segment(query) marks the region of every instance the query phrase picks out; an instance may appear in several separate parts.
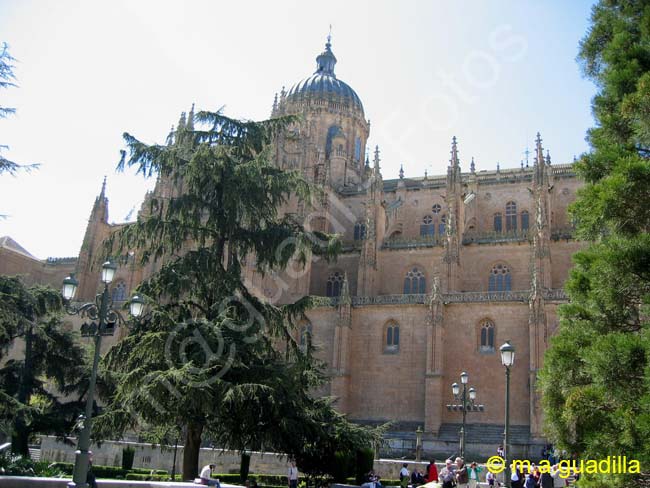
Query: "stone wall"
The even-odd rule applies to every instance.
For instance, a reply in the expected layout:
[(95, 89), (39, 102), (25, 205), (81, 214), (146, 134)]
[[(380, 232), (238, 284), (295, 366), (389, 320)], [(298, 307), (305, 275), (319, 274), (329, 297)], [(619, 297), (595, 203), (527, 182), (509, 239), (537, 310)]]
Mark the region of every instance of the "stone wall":
[[(133, 466), (138, 468), (166, 470), (171, 473), (174, 453), (173, 448), (169, 447), (162, 449), (158, 446), (141, 443), (110, 441), (105, 441), (100, 446), (92, 445), (94, 464), (99, 465), (121, 466), (123, 448), (128, 446), (136, 449)], [(225, 451), (217, 449), (202, 448), (200, 453), (199, 462), (200, 466), (212, 463), (216, 465), (215, 473), (238, 473), (240, 465), (240, 455), (233, 451)], [(250, 469), (251, 474), (273, 474), (286, 475), (288, 468), (286, 457), (276, 453), (265, 453), (253, 452), (251, 456)], [(76, 447), (57, 441), (55, 437), (49, 436), (41, 436), (41, 460), (52, 462), (63, 462), (74, 463)], [(377, 459), (374, 463), (374, 470), (381, 477), (385, 479), (397, 479), (403, 462), (408, 462), (410, 471), (417, 465), (419, 470), (424, 470), (428, 462), (417, 463), (410, 461), (387, 459)], [(183, 446), (178, 446), (176, 461), (176, 471), (180, 473), (182, 469), (182, 460)], [(444, 447), (449, 452), (453, 451), (452, 447)], [(440, 469), (442, 464), (438, 463)], [(425, 444), (425, 448), (430, 447)]]

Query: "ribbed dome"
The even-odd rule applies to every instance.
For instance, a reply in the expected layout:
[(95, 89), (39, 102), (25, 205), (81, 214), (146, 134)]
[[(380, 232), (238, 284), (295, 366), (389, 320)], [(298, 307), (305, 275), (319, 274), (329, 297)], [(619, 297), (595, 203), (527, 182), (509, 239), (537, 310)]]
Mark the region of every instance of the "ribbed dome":
[(331, 45), (328, 38), (324, 52), (317, 57), (317, 70), (313, 75), (303, 80), (292, 86), (287, 95), (288, 100), (306, 97), (328, 98), (333, 96), (341, 98), (359, 108), (363, 114), (363, 106), (359, 97), (353, 89), (346, 83), (336, 78), (334, 71), (334, 67), (336, 63), (336, 58), (331, 50)]

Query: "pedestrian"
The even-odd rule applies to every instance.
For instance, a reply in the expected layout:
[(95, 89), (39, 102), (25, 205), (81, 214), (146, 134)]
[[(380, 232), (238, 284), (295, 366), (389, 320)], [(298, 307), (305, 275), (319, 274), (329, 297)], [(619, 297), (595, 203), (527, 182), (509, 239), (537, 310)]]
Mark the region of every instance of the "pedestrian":
[(480, 480), (480, 474), (482, 471), (482, 469), (476, 462), (472, 462), (468, 470), (469, 484), (469, 488), (476, 488)]
[(403, 488), (407, 488), (409, 483), (409, 478), (408, 463), (404, 463), (399, 473), (400, 485)]
[(541, 474), (540, 479), (540, 487), (543, 488), (553, 488), (554, 486), (554, 480), (552, 475), (549, 467), (549, 469), (544, 469)]
[(431, 459), (426, 469), (425, 481), (428, 482), (437, 482), (438, 480), (438, 472), (437, 467), (435, 463), (435, 459)]
[(490, 471), (489, 470), (486, 476), (486, 480), (490, 488), (493, 488), (497, 483), (495, 475)]
[(199, 475), (202, 485), (212, 486), (216, 486), (217, 488), (221, 487), (220, 483), (218, 479), (212, 479), (212, 470), (217, 466), (214, 464), (210, 464), (203, 467)]
[(298, 482), (298, 470), (296, 466), (296, 462), (292, 461), (288, 471), (288, 488), (297, 488)]
[(441, 471), (439, 476), (439, 480), (442, 484), (442, 488), (453, 488), (455, 481), (455, 476), (453, 464), (451, 459), (447, 459), (445, 463), (445, 467)]
[(413, 487), (414, 488), (418, 487), (424, 484), (424, 478), (423, 476), (416, 467), (413, 471), (411, 475), (411, 483)]
[(536, 488), (536, 481), (534, 476), (533, 473), (527, 473), (526, 478), (524, 486), (526, 488)]
[(89, 451), (88, 454), (89, 458), (88, 459), (88, 467), (86, 481), (88, 488), (97, 488), (96, 476), (95, 475), (92, 468), (93, 466), (93, 455), (92, 451)]
[(464, 463), (464, 459), (458, 456), (455, 460), (456, 466), (456, 471), (455, 476), (458, 488), (467, 488), (468, 486), (469, 479), (467, 466)]

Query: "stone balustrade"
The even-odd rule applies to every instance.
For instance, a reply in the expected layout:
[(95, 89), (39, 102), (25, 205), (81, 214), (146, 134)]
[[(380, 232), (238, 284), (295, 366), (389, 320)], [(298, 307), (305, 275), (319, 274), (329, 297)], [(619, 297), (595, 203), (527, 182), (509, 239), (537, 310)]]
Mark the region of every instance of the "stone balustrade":
[(443, 246), (445, 241), (444, 239), (436, 236), (421, 236), (415, 237), (408, 238), (402, 237), (386, 239), (382, 244), (381, 249), (402, 249), (423, 248), (439, 246)]
[(519, 230), (515, 231), (499, 232), (494, 231), (482, 232), (467, 232), (463, 234), (462, 241), (462, 245), (477, 244), (491, 244), (505, 242), (525, 242), (529, 240), (528, 230)]
[[(442, 299), (445, 304), (456, 303), (514, 302), (529, 302), (531, 290), (521, 290), (519, 291), (491, 292), (462, 292), (442, 294)], [(351, 303), (354, 307), (373, 305), (409, 305), (426, 304), (431, 296), (427, 294), (391, 294), (387, 295), (367, 296), (351, 296)], [(543, 293), (543, 299), (551, 301), (568, 301), (568, 297), (563, 289), (546, 289)], [(315, 305), (323, 307), (327, 306), (334, 307), (341, 303), (341, 297), (312, 297)]]

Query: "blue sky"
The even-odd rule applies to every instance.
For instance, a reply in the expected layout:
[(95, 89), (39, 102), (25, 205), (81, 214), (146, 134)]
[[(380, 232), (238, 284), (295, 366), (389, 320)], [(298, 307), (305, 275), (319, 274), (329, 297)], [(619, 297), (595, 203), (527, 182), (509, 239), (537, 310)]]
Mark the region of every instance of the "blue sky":
[(196, 103), (197, 108), (214, 109), (224, 106), (226, 115), (254, 119), (269, 117), (274, 93), (310, 75), (332, 23), (332, 48), (338, 59), (336, 75), (357, 90), (371, 124), (370, 146), (380, 145), (384, 178), (396, 178), (402, 163), (407, 177), (445, 173), (452, 135), (458, 138), (462, 169), (466, 170), (473, 155), (479, 170), (519, 166), (527, 144), (532, 150), (536, 131), (540, 131), (555, 163), (562, 163), (587, 150), (584, 133), (593, 123), (589, 104), (596, 88), (582, 77), (576, 59), (578, 43), (588, 28), (591, 1), (340, 1), (128, 1), (0, 1), (0, 40), (8, 43), (17, 62), (15, 70), (19, 87), (0, 92), (0, 105), (17, 107), (17, 116), (0, 121), (0, 143), (11, 146), (4, 156), (19, 162), (40, 162), (39, 172), (0, 177), (0, 212), (10, 217), (0, 222), (0, 235), (10, 235), (37, 257), (77, 255), (89, 213), (105, 174), (108, 178), (111, 221), (122, 222), (133, 207), (138, 208), (146, 190), (154, 184), (130, 173), (115, 174), (125, 130), (148, 142), (162, 142), (181, 112)]

